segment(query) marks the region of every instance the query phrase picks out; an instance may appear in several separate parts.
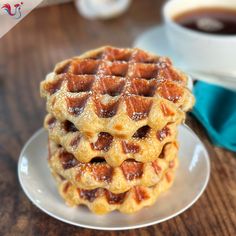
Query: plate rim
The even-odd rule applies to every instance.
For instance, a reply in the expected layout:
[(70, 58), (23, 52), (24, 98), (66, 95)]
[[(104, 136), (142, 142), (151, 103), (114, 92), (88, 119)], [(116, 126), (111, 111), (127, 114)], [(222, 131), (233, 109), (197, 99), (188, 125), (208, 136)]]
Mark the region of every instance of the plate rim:
[(203, 147), (204, 157), (206, 164), (207, 169), (206, 178), (203, 186), (199, 192), (193, 200), (183, 208), (175, 213), (171, 215), (160, 220), (158, 220), (146, 223), (128, 226), (120, 227), (109, 227), (95, 226), (87, 225), (82, 223), (82, 224), (71, 221), (56, 215), (44, 208), (38, 203), (33, 199), (26, 188), (23, 183), (23, 177), (21, 177), (21, 173), (20, 169), (25, 150), (26, 150), (32, 141), (33, 140), (38, 136), (46, 130), (43, 128), (38, 129), (26, 142), (23, 147), (21, 151), (18, 159), (17, 168), (17, 173), (20, 185), (24, 193), (34, 206), (38, 207), (41, 211), (54, 218), (60, 221), (74, 226), (81, 227), (89, 229), (98, 230), (104, 230), (106, 231), (111, 230), (115, 231), (120, 230), (128, 230), (141, 228), (150, 226), (161, 223), (168, 220), (173, 218), (182, 213), (188, 209), (197, 202), (197, 200), (201, 197), (209, 182), (211, 167), (210, 163), (209, 154), (205, 145), (200, 139), (197, 135), (188, 125), (184, 124), (180, 125), (182, 126), (190, 132), (198, 141)]

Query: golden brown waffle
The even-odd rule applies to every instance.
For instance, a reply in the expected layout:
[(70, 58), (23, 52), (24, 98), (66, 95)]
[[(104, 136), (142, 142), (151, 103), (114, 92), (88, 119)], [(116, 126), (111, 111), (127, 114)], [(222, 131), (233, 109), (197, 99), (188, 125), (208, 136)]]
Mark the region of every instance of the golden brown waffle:
[(70, 121), (60, 122), (54, 117), (52, 115), (48, 114), (45, 119), (44, 125), (49, 132), (49, 138), (58, 144), (64, 147), (66, 151), (74, 155), (77, 160), (81, 162), (89, 162), (97, 157), (103, 157), (110, 166), (120, 166), (122, 162), (128, 159), (133, 159), (140, 162), (146, 163), (157, 159), (161, 152), (164, 145), (175, 140), (177, 135), (177, 125), (179, 122), (167, 124), (163, 129), (156, 131), (147, 126), (145, 126), (138, 130), (134, 136), (128, 139), (122, 139), (115, 137), (108, 133), (100, 132), (93, 142), (90, 141), (83, 136)]
[(156, 200), (160, 194), (168, 189), (172, 185), (174, 178), (174, 169), (170, 169), (172, 170), (167, 171), (158, 184), (151, 187), (137, 186), (133, 187), (128, 191), (123, 193), (117, 194), (112, 193), (106, 189), (100, 188), (95, 189), (91, 190), (86, 190), (78, 188), (74, 185), (73, 185), (68, 181), (63, 179), (55, 173), (54, 174), (58, 183), (59, 193), (69, 206), (76, 206), (81, 204), (85, 205), (93, 212), (97, 214), (105, 214), (111, 211), (118, 210), (124, 213), (132, 213), (137, 211), (144, 207), (152, 205)]
[(193, 96), (186, 87), (186, 76), (174, 68), (168, 58), (160, 57), (152, 55), (139, 49), (121, 49), (109, 47), (104, 47), (99, 49), (91, 51), (80, 56), (62, 62), (56, 65), (54, 71), (47, 76), (46, 80), (41, 83), (41, 95), (47, 99), (47, 110), (62, 122), (67, 120), (73, 123), (78, 130), (87, 138), (92, 138), (101, 132), (105, 132), (117, 137), (124, 138), (131, 138), (137, 130), (144, 126), (148, 126), (156, 131), (162, 129), (168, 122), (173, 122), (180, 117), (184, 118), (184, 112), (190, 109), (194, 102)]
[(63, 178), (71, 182), (71, 183), (79, 188), (86, 189), (104, 188), (113, 193), (122, 193), (137, 185), (148, 186), (148, 187), (157, 184), (168, 169), (173, 168), (177, 165), (177, 158), (178, 146), (176, 142), (170, 143), (165, 145), (160, 156), (154, 161), (145, 164), (131, 160), (124, 161), (119, 167), (114, 168), (110, 166), (102, 159), (97, 158), (97, 159), (90, 163), (84, 163), (78, 162), (72, 154), (66, 152), (64, 148), (58, 146), (53, 142), (49, 140), (49, 160), (48, 158), (49, 165), (52, 171), (58, 173)]

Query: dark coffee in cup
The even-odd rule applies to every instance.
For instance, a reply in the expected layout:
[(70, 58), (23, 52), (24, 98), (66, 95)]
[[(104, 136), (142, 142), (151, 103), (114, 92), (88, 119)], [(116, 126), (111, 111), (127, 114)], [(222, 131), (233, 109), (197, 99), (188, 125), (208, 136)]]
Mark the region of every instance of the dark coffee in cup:
[(173, 17), (173, 20), (180, 25), (189, 29), (201, 32), (210, 34), (227, 35), (236, 35), (236, 9), (223, 8), (219, 7), (207, 7), (205, 8), (198, 8), (180, 13), (177, 15)]

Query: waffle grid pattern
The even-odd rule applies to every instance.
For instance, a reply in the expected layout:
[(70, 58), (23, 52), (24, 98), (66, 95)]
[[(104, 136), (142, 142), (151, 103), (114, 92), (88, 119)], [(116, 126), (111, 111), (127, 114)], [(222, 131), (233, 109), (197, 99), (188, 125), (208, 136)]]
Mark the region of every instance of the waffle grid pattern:
[[(182, 113), (191, 106), (190, 92), (185, 88), (186, 82), (186, 77), (171, 66), (171, 62), (167, 58), (151, 56), (140, 50), (118, 49), (114, 49), (107, 47), (92, 53), (88, 53), (83, 56), (66, 61), (57, 65), (53, 73), (49, 74), (45, 81), (41, 83), (41, 95), (47, 98), (47, 109), (51, 113), (58, 119), (62, 121), (67, 120), (71, 121), (87, 138), (92, 137), (100, 132), (106, 132), (110, 133), (114, 136), (125, 138), (130, 138), (135, 132), (138, 129), (147, 124), (154, 129), (161, 129), (178, 114)], [(160, 110), (160, 102), (166, 107), (164, 112)]]
[(134, 186), (140, 185), (149, 187), (158, 183), (167, 170), (176, 167), (177, 163), (177, 156), (178, 146), (176, 142), (170, 143), (165, 145), (160, 156), (152, 162), (144, 163), (137, 162), (133, 160), (124, 161), (121, 166), (115, 167), (110, 166), (102, 159), (97, 158), (93, 162), (85, 163), (78, 162), (73, 155), (65, 151), (62, 147), (58, 147), (54, 142), (49, 141), (50, 152), (49, 165), (52, 171), (56, 171), (62, 178), (66, 179), (79, 188), (86, 189), (104, 188), (113, 193), (122, 193), (127, 191)]
[(134, 159), (134, 160), (146, 163), (157, 159), (161, 152), (164, 145), (175, 140), (177, 136), (177, 123), (171, 123), (162, 129), (156, 132), (145, 125), (139, 132), (136, 132), (136, 136), (129, 139), (121, 139), (114, 137), (108, 133), (99, 133), (96, 139), (92, 142), (84, 137), (75, 127), (71, 122), (66, 122), (62, 123), (55, 119), (52, 115), (48, 114), (45, 119), (45, 127), (48, 131), (50, 140), (64, 147), (63, 148), (68, 152), (74, 155), (78, 161), (87, 163), (91, 161), (96, 157), (103, 157), (108, 164), (114, 167), (119, 166), (127, 159)]
[(162, 192), (166, 191), (170, 188), (173, 183), (174, 179), (174, 170), (168, 170), (165, 174), (159, 182), (159, 183), (151, 187), (140, 186), (136, 186), (132, 188), (126, 192), (118, 194), (114, 194), (107, 190), (102, 188), (99, 188), (91, 190), (85, 190), (78, 188), (66, 180), (62, 180), (55, 172), (54, 175), (58, 184), (58, 189), (60, 194), (67, 204), (70, 206), (86, 205), (90, 210), (96, 214), (105, 214), (115, 210), (117, 210), (123, 213), (133, 213), (139, 211), (141, 208), (149, 206), (153, 204)]
[(178, 165), (178, 144), (177, 140), (178, 126), (185, 118), (186, 112), (194, 105), (194, 98), (187, 87), (187, 77), (181, 72), (172, 66), (171, 62), (168, 58), (153, 55), (139, 49), (122, 49), (106, 46), (58, 63), (53, 70), (40, 85), (40, 92), (42, 97), (46, 98), (46, 105), (48, 113), (45, 118), (44, 125), (49, 135), (49, 156), (48, 161), (50, 169), (58, 184), (59, 193), (69, 206), (85, 205), (94, 213), (103, 214), (116, 210), (126, 213), (132, 213), (154, 203), (159, 195), (170, 187), (174, 179), (174, 172)]

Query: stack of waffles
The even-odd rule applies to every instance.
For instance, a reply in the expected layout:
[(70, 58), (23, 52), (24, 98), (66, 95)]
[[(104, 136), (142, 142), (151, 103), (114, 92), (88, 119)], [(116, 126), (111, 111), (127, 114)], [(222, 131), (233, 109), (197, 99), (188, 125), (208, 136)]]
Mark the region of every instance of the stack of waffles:
[(98, 214), (103, 214), (114, 210), (118, 210), (125, 213), (131, 213), (139, 210), (154, 203), (159, 195), (170, 187), (174, 179), (174, 173), (178, 163), (178, 153), (177, 130), (179, 124), (184, 121), (186, 112), (193, 106), (194, 98), (186, 86), (188, 77), (173, 67), (171, 61), (167, 58), (153, 55), (138, 49), (121, 49), (106, 46), (86, 53), (82, 55), (57, 64), (53, 72), (49, 74), (41, 84), (41, 94), (47, 101), (47, 113), (44, 124), (49, 134), (49, 155), (48, 162), (52, 173), (58, 184), (59, 193), (69, 206), (76, 206), (82, 204), (88, 206), (90, 210)]

